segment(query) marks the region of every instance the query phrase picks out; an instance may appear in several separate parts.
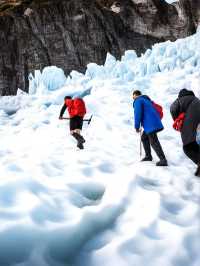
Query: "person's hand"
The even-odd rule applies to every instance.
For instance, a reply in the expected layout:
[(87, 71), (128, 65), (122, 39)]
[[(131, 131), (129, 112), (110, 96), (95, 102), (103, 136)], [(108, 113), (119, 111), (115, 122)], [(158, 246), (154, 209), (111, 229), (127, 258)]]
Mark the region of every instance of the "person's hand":
[(59, 119), (62, 120), (63, 119), (60, 115)]
[(141, 129), (140, 128), (136, 128), (136, 132), (139, 133), (141, 132)]

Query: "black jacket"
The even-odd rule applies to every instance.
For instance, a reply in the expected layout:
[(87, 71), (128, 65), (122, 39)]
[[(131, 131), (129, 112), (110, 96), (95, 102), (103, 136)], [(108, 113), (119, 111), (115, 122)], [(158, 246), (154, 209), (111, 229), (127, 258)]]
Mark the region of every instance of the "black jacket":
[(170, 111), (172, 116), (174, 120), (178, 117), (179, 114), (183, 112), (185, 113), (185, 117), (182, 129), (181, 130), (181, 136), (183, 144), (184, 145), (186, 145), (195, 141), (196, 141), (196, 131), (197, 127), (200, 122), (200, 100), (196, 97), (192, 91), (188, 91), (184, 89), (183, 91), (182, 89), (182, 93), (179, 93), (179, 97), (173, 102), (170, 108)]

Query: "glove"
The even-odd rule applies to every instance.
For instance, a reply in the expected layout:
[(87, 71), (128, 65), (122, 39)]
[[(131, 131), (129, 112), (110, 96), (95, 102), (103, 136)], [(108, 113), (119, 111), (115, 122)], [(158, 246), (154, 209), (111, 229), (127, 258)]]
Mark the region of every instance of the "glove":
[(140, 128), (136, 128), (136, 132), (138, 133), (142, 130)]
[(62, 120), (63, 119), (60, 115), (59, 119)]

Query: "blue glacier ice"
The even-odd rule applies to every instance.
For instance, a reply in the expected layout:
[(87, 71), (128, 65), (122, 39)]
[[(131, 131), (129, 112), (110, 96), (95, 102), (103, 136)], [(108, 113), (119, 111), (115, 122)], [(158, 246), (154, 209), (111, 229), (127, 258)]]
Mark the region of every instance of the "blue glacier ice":
[(29, 88), (29, 92), (30, 94), (34, 94), (38, 92), (37, 89), (38, 87), (42, 87), (44, 91), (45, 92), (50, 91), (54, 91), (60, 88), (66, 84), (67, 79), (62, 69), (55, 66), (48, 66), (50, 67), (45, 67), (41, 74), (40, 70), (36, 70), (35, 72), (35, 76), (34, 77), (31, 73), (29, 76), (29, 84), (30, 82)]

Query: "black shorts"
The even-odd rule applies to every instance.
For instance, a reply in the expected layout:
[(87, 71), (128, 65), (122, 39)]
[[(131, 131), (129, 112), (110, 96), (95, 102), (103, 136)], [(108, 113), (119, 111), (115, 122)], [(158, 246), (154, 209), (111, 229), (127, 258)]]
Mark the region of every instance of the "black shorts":
[(80, 129), (81, 131), (83, 124), (83, 118), (79, 116), (75, 116), (71, 118), (70, 119), (70, 124), (69, 122), (70, 130), (71, 131), (76, 129)]

